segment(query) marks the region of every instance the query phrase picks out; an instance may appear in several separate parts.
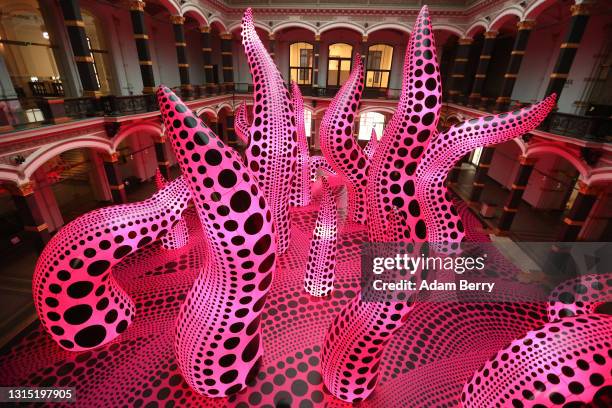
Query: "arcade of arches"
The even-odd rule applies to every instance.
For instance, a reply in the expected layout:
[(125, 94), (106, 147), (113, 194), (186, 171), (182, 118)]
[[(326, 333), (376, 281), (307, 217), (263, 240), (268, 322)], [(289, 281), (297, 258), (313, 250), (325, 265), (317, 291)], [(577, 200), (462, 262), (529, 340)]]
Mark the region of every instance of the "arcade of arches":
[[(203, 120), (239, 151), (244, 148), (234, 133), (234, 111), (243, 101), (252, 105), (252, 81), (241, 45), (239, 23), (242, 9), (226, 5), (215, 10), (217, 2), (158, 0), (139, 1), (73, 0), (0, 0), (0, 208), (2, 268), (0, 289), (10, 297), (27, 281), (38, 250), (63, 224), (92, 209), (109, 204), (141, 200), (154, 190), (152, 179), (157, 168), (169, 179), (179, 174), (165, 137), (152, 93), (159, 83), (172, 87)], [(471, 207), (489, 233), (519, 241), (609, 241), (612, 236), (612, 155), (610, 127), (612, 77), (610, 73), (612, 26), (612, 9), (609, 2), (528, 0), (509, 7), (505, 1), (468, 2), (463, 11), (439, 1), (429, 9), (445, 23), (434, 26), (445, 100), (440, 128), (444, 129), (460, 121), (531, 103), (554, 91), (559, 95), (557, 109), (539, 129), (516, 140), (472, 152), (456, 165), (447, 180), (453, 191)], [(299, 16), (288, 7), (266, 8), (256, 13), (258, 32), (287, 82), (294, 81), (301, 87), (305, 101), (305, 122), (311, 153), (319, 152), (318, 129), (329, 100), (346, 80), (357, 52), (365, 59), (365, 91), (356, 132), (360, 144), (366, 145), (374, 129), (380, 139), (397, 103), (406, 42), (418, 7), (399, 14), (391, 9), (365, 5), (363, 14), (317, 19), (316, 5), (300, 4), (301, 11), (311, 8), (314, 12)]]

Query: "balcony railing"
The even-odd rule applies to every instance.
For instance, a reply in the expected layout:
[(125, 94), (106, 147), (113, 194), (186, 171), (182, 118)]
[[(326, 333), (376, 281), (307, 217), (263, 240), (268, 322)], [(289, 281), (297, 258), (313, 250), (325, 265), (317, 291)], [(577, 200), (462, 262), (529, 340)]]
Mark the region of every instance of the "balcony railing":
[[(38, 105), (44, 117), (43, 123), (50, 124), (59, 123), (71, 119), (75, 120), (93, 117), (107, 116), (112, 117), (157, 111), (159, 108), (154, 94), (143, 95), (90, 97), (70, 98), (37, 98)], [(539, 128), (543, 131), (579, 139), (604, 143), (612, 142), (612, 119), (608, 117), (584, 116), (557, 112), (553, 112)], [(191, 91), (184, 91), (179, 88), (173, 90), (186, 100), (198, 99), (220, 95), (252, 94), (254, 85), (246, 83), (225, 84), (194, 86)], [(363, 95), (363, 99), (378, 99), (397, 100), (401, 90), (392, 88), (366, 88)], [(300, 87), (304, 96), (331, 98), (336, 94), (339, 88), (313, 87), (309, 85)], [(478, 109), (492, 112), (493, 104), (487, 105), (485, 100)], [(524, 104), (514, 103), (512, 108), (518, 108)], [(466, 105), (464, 100), (458, 104)]]

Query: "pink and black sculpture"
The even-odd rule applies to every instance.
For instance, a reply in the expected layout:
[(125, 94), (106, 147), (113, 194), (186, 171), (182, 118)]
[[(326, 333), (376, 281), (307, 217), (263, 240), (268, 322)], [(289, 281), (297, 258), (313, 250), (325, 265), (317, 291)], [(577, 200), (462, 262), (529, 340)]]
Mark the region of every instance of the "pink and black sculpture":
[(161, 114), (182, 172), (191, 192), (202, 227), (208, 239), (209, 253), (207, 264), (199, 273), (180, 310), (175, 331), (175, 349), (179, 365), (187, 383), (199, 393), (213, 397), (222, 397), (239, 391), (256, 372), (258, 360), (263, 352), (259, 326), (260, 316), (275, 270), (276, 248), (270, 210), (254, 176), (244, 165), (236, 152), (223, 144), (216, 134), (192, 113), (171, 90), (162, 86), (157, 93)]
[(416, 194), (416, 172), (419, 161), (430, 141), (435, 136), (441, 105), (441, 83), (433, 31), (426, 5), (421, 10), (417, 18), (406, 49), (404, 60), (403, 79), (399, 102), (395, 112), (385, 128), (375, 153), (371, 160), (367, 192), (368, 228), (369, 239), (373, 242), (383, 242), (386, 234), (386, 225), (387, 215), (394, 205), (406, 218), (407, 226), (404, 239), (408, 241), (417, 239), (426, 240), (426, 229), (424, 221), (420, 218), (421, 204)]
[(249, 132), (250, 125), (248, 121), (247, 108), (246, 103), (242, 102), (234, 112), (234, 127), (236, 135), (243, 145), (247, 146), (249, 145), (250, 131)]
[(317, 177), (317, 173), (320, 169), (325, 172), (329, 175), (337, 175), (332, 167), (323, 156), (311, 156), (309, 160), (309, 171), (310, 175), (309, 176), (311, 181), (316, 181)]
[[(418, 16), (407, 48), (402, 89), (399, 106), (385, 131), (373, 158), (368, 181), (368, 233), (371, 241), (384, 242), (388, 239), (389, 217), (393, 207), (397, 207), (406, 224), (402, 241), (415, 242), (450, 243), (451, 249), (465, 237), (461, 221), (449, 198), (444, 183), (448, 171), (462, 156), (477, 147), (504, 142), (534, 129), (545, 117), (554, 105), (554, 94), (536, 105), (513, 112), (479, 118), (457, 125), (439, 136), (436, 131), (441, 101), (440, 79), (428, 9), (424, 6)], [(322, 353), (323, 380), (332, 394), (345, 401), (356, 402), (366, 398), (373, 390), (378, 380), (378, 369), (384, 348), (394, 333), (408, 318), (411, 302), (363, 302), (359, 295), (338, 314), (328, 331)], [(393, 229), (399, 224), (392, 215)], [(437, 249), (448, 250), (444, 244)]]
[(298, 153), (296, 165), (296, 170), (291, 187), (290, 205), (300, 207), (309, 205), (311, 199), (310, 172), (309, 166), (310, 164), (308, 141), (306, 137), (304, 119), (304, 104), (302, 95), (299, 87), (294, 81), (291, 84), (292, 99), (294, 108), (298, 142)]
[(612, 273), (584, 275), (563, 282), (553, 289), (549, 297), (548, 316), (550, 321), (554, 321), (565, 317), (595, 313), (599, 307), (612, 301)]
[(290, 233), (289, 204), (291, 182), (295, 173), (298, 153), (298, 139), (295, 114), (291, 98), (281, 75), (272, 59), (256, 33), (251, 8), (245, 11), (242, 22), (242, 41), (253, 80), (254, 88), (253, 122), (249, 128), (250, 142), (246, 152), (248, 166), (255, 175), (268, 201), (274, 220), (277, 243), (277, 250), (280, 255), (285, 252), (289, 244)]
[(379, 142), (376, 132), (376, 131), (373, 127), (371, 131), (371, 135), (370, 139), (363, 150), (364, 154), (371, 160), (378, 146)]
[(334, 197), (326, 179), (322, 177), (322, 186), (320, 207), (310, 247), (304, 280), (304, 288), (309, 294), (319, 297), (327, 296), (333, 289), (334, 280), (336, 269), (336, 263), (338, 232), (338, 213)]
[[(182, 217), (170, 231), (169, 229), (168, 233), (161, 237), (161, 244), (163, 248), (171, 250), (172, 249), (178, 249), (186, 245), (189, 239), (189, 234), (186, 222)], [(155, 174), (155, 183), (158, 190), (162, 189), (167, 183), (158, 167)]]
[[(522, 338), (515, 340), (489, 360), (473, 376), (464, 387), (461, 396), (462, 407), (475, 408), (497, 406), (530, 408), (560, 406), (606, 406), (606, 401), (610, 396), (612, 359), (609, 354), (612, 341), (612, 316), (599, 314), (590, 314), (581, 316), (564, 318), (558, 321), (546, 324), (540, 328), (529, 332)], [(590, 405), (594, 401), (599, 401), (605, 405)]]
[(364, 225), (366, 221), (366, 189), (369, 161), (353, 136), (353, 126), (363, 90), (363, 63), (360, 55), (356, 54), (353, 61), (353, 67), (349, 77), (332, 100), (322, 120), (319, 133), (321, 149), (324, 156), (336, 173), (342, 178), (346, 185), (348, 193), (348, 213), (347, 218), (353, 222)]
[(47, 244), (38, 260), (34, 273), (33, 288), (34, 303), (41, 323), (55, 341), (64, 349), (74, 351), (90, 350), (110, 342), (127, 329), (134, 317), (134, 302), (112, 276), (112, 267), (128, 255), (163, 237), (179, 222), (191, 196), (186, 182), (180, 177), (166, 185), (149, 199), (141, 202), (107, 207), (89, 212), (66, 225)]

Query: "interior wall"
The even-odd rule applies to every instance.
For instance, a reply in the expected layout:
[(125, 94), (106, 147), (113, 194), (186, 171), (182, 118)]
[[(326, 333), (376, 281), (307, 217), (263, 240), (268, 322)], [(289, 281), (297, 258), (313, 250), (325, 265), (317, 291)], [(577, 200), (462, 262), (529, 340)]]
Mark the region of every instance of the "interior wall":
[(518, 158), (519, 160), (520, 150), (514, 141), (510, 141), (496, 146), (494, 152), (487, 175), (504, 187), (510, 189), (516, 177), (519, 165)]

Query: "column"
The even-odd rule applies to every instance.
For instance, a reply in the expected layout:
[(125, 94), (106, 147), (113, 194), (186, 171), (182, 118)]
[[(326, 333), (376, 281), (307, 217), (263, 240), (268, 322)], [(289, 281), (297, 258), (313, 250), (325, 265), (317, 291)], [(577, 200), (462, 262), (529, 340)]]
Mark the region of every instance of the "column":
[(369, 46), (368, 41), (368, 35), (364, 35), (362, 36), (361, 47), (360, 52), (363, 60), (365, 61), (367, 57), (368, 53)]
[(119, 154), (115, 152), (114, 154), (104, 156), (104, 168), (111, 192), (113, 202), (117, 204), (122, 203), (127, 203), (127, 196), (125, 190), (125, 186), (123, 182), (119, 168)]
[(576, 4), (571, 7), (572, 19), (571, 17), (570, 26), (561, 47), (553, 72), (550, 76), (550, 80), (547, 89), (546, 96), (556, 92), (558, 101), (566, 81), (578, 48), (586, 27), (589, 17), (589, 12), (586, 4)]
[(206, 89), (208, 94), (214, 93), (215, 86), (212, 59), (212, 51), (211, 38), (210, 27), (204, 25), (200, 27), (202, 48), (202, 52), (204, 64), (205, 81)]
[(571, 242), (576, 241), (581, 231), (584, 224), (592, 209), (602, 194), (602, 189), (588, 185), (581, 181), (579, 181), (579, 191), (569, 212), (563, 221), (563, 226), (558, 236), (557, 241), (562, 242)]
[(451, 73), (451, 81), (449, 93), (449, 102), (461, 102), (464, 95), (464, 78), (471, 45), (473, 42), (473, 38), (460, 38), (458, 42), (457, 50)]
[(89, 45), (87, 40), (79, 4), (79, 0), (60, 0), (60, 4), (64, 18), (64, 22), (67, 30), (82, 86), (84, 95), (87, 96), (97, 96), (100, 94), (94, 67), (94, 60), (91, 54)]
[(473, 85), (469, 98), (468, 105), (471, 107), (476, 107), (480, 104), (481, 95), (494, 46), (498, 33), (499, 32), (495, 30), (485, 32), (483, 46), (481, 51)]
[(517, 212), (524, 192), (535, 164), (535, 159), (521, 156), (519, 161), (520, 165), (513, 183), (508, 197), (504, 205), (502, 214), (499, 221), (496, 233), (498, 233), (510, 230), (512, 223)]
[(166, 180), (170, 180), (170, 164), (167, 152), (166, 145), (166, 136), (163, 134), (161, 134), (155, 138), (154, 145), (158, 167), (161, 173)]
[(189, 65), (187, 59), (186, 45), (184, 29), (184, 25), (185, 17), (178, 15), (171, 15), (170, 20), (172, 24), (174, 33), (180, 79), (181, 87), (181, 95), (183, 99), (190, 99), (192, 92), (192, 87), (189, 76)]
[(234, 112), (229, 112), (226, 117), (226, 125), (227, 141), (229, 145), (235, 145), (236, 143), (236, 138), (234, 126)]
[(12, 195), (18, 215), (24, 225), (24, 230), (34, 238), (37, 249), (42, 250), (51, 237), (47, 225), (44, 221), (43, 215), (34, 195), (34, 187), (32, 182), (17, 186), (13, 185), (8, 187)]
[(526, 20), (518, 23), (517, 26), (518, 29), (510, 59), (505, 73), (500, 96), (496, 100), (495, 112), (507, 111), (511, 101), (511, 97), (513, 89), (527, 45), (530, 34), (535, 25), (535, 20)]
[(276, 56), (275, 52), (276, 48), (275, 34), (274, 33), (270, 33), (269, 36), (269, 52), (270, 56), (275, 63), (276, 63)]
[(155, 81), (152, 67), (152, 63), (149, 45), (149, 37), (146, 31), (144, 10), (145, 2), (141, 0), (132, 0), (130, 3), (130, 13), (135, 41), (138, 55), (139, 63), (143, 85), (143, 93), (154, 93), (155, 89)]
[(320, 36), (321, 35), (317, 34), (314, 41), (313, 46), (313, 74), (312, 78), (313, 96), (318, 96), (318, 81), (320, 50)]
[(232, 34), (228, 32), (220, 34), (221, 42), (221, 49), (222, 61), (223, 77), (224, 85), (226, 88), (226, 92), (232, 89), (234, 84), (233, 71), (233, 63), (232, 40)]
[(494, 147), (484, 147), (482, 150), (478, 165), (476, 169), (472, 185), (472, 188), (469, 199), (470, 203), (474, 203), (479, 202), (482, 191), (484, 189), (484, 185), (493, 155), (494, 151)]

